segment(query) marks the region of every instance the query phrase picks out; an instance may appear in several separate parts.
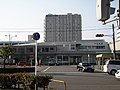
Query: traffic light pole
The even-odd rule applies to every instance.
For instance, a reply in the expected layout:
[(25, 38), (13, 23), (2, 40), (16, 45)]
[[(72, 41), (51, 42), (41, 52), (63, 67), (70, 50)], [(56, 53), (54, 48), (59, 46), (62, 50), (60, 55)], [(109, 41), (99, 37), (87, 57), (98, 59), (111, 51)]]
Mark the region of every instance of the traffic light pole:
[(116, 55), (115, 42), (115, 35), (114, 28), (114, 24), (112, 24), (113, 34), (113, 58), (116, 59)]
[(114, 24), (112, 24), (112, 26), (113, 34), (111, 35), (97, 34), (96, 37), (97, 37), (110, 36), (112, 36), (113, 42), (113, 58), (116, 59), (116, 54), (115, 41), (115, 33), (114, 28)]

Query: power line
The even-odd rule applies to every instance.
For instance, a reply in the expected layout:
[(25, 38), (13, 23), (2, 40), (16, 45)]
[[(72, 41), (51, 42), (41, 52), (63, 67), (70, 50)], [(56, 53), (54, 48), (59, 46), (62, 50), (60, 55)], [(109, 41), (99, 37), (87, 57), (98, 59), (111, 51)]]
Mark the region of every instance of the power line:
[[(40, 33), (45, 32), (45, 30), (41, 28), (0, 28), (0, 32), (7, 33), (31, 33), (35, 32), (35, 30), (38, 32), (42, 32)], [(113, 29), (111, 27), (107, 27), (105, 28), (93, 28), (83, 29), (81, 30), (83, 32), (86, 31), (95, 31), (104, 30), (108, 30)], [(53, 29), (53, 28), (50, 30), (46, 32), (64, 32), (77, 31), (81, 31), (79, 30), (75, 30), (69, 29), (64, 30), (64, 27), (62, 31), (61, 28), (56, 28), (55, 27), (56, 31), (52, 31)], [(60, 31), (57, 31), (58, 30)]]
[(0, 28), (0, 30), (23, 30), (27, 29), (26, 30), (28, 29), (32, 30), (33, 29), (37, 29), (35, 30), (39, 29), (43, 29), (41, 28), (25, 28), (19, 27), (21, 28)]
[(83, 29), (83, 31), (94, 31), (105, 30), (109, 30), (113, 28), (99, 28), (95, 29), (91, 28), (92, 29)]

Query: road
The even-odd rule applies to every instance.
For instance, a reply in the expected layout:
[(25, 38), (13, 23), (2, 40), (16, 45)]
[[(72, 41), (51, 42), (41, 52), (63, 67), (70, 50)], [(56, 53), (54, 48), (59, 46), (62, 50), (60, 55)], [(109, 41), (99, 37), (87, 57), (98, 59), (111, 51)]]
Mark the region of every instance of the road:
[[(53, 75), (54, 79), (60, 80), (64, 80), (66, 82), (67, 86), (67, 90), (120, 90), (120, 80), (115, 79), (115, 77), (111, 75), (109, 75), (106, 73), (101, 72), (97, 72), (95, 71), (94, 73), (90, 72), (78, 72), (75, 66), (45, 66), (43, 67), (39, 67), (38, 69), (38, 73), (36, 74), (46, 74)], [(53, 90), (64, 90), (64, 84), (62, 83), (57, 83), (51, 82), (50, 85), (50, 87), (54, 87), (55, 89)]]

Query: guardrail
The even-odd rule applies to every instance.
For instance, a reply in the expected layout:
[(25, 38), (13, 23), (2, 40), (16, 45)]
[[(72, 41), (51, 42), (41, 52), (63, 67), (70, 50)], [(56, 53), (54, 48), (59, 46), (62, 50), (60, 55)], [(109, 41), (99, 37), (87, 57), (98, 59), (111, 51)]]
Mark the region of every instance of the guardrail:
[[(64, 87), (64, 90), (67, 90), (67, 86), (65, 81), (60, 80), (50, 79), (51, 82), (59, 83), (63, 83)], [(57, 90), (59, 89), (50, 88), (50, 89)], [(48, 84), (47, 90), (49, 90), (49, 86)]]

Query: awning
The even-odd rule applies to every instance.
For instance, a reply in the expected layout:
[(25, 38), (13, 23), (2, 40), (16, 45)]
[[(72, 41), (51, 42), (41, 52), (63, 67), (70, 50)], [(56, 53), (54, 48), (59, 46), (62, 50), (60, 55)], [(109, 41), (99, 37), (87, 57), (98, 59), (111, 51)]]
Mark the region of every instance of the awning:
[(100, 54), (96, 55), (96, 58), (112, 58), (113, 56), (113, 54)]

